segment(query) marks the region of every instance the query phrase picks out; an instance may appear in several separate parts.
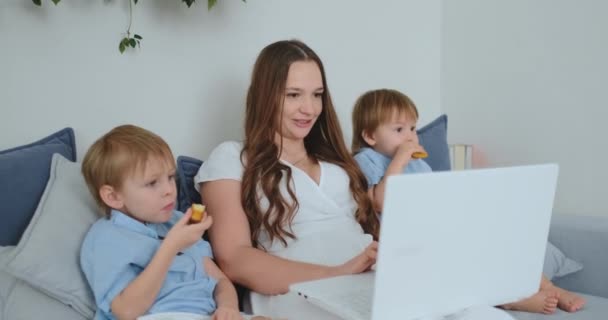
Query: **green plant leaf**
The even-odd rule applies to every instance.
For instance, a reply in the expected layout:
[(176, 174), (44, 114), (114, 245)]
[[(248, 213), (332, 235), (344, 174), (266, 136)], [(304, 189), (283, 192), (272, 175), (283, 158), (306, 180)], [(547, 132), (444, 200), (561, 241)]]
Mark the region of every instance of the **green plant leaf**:
[(196, 1), (194, 0), (182, 0), (182, 2), (186, 3), (189, 8), (191, 7), (191, 5)]
[(127, 49), (130, 44), (130, 39), (127, 37), (126, 37), (122, 39), (119, 45), (119, 50), (121, 53), (121, 54)]
[(32, 0), (35, 5), (40, 6), (41, 6), (41, 0)]
[(134, 34), (134, 38), (140, 40), (144, 39), (140, 36), (141, 35), (136, 34)]
[(52, 0), (52, 2), (56, 5), (62, 0)]
[(130, 40), (129, 38), (129, 43), (132, 48), (135, 48), (136, 46), (136, 40), (132, 38)]
[(137, 4), (138, 2), (138, 0), (133, 0), (134, 4)]
[(216, 5), (217, 1), (218, 0), (208, 0), (208, 10), (210, 10)]

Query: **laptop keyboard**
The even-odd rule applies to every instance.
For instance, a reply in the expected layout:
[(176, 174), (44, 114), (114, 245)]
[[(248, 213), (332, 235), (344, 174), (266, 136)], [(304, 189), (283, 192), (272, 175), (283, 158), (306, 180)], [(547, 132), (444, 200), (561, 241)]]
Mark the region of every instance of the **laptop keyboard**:
[(371, 319), (372, 315), (373, 290), (362, 290), (364, 289), (344, 293), (331, 295), (326, 297), (327, 303), (338, 307), (348, 313), (352, 313), (352, 319), (368, 320)]

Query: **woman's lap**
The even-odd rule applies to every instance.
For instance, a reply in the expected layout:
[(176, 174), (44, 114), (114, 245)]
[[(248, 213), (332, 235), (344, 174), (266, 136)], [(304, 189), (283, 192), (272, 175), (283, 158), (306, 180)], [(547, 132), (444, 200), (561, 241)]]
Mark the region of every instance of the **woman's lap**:
[(300, 296), (292, 292), (283, 295), (271, 296), (267, 296), (251, 292), (250, 297), (251, 309), (254, 314), (269, 316), (273, 318), (283, 318), (291, 320), (307, 320), (311, 319), (320, 320), (340, 320), (342, 319), (310, 303)]
[(477, 306), (468, 308), (460, 312), (444, 317), (441, 319), (450, 320), (515, 320), (512, 316), (505, 311), (501, 309), (493, 307), (487, 306)]
[[(254, 314), (269, 316), (273, 318), (283, 318), (293, 320), (306, 320), (310, 319), (323, 320), (340, 320), (342, 319), (310, 303), (295, 293), (291, 292), (284, 295), (272, 296), (267, 296), (255, 293), (251, 293), (250, 297), (252, 310)], [(423, 318), (416, 320), (515, 320), (512, 316), (503, 310), (498, 308), (487, 306), (479, 306), (465, 309), (462, 311), (448, 316)]]

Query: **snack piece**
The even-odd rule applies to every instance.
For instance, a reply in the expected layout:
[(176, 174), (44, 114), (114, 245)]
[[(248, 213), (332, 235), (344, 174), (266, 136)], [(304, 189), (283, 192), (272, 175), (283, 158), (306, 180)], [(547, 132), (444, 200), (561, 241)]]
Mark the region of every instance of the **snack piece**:
[(418, 159), (427, 158), (428, 156), (429, 155), (425, 152), (414, 152), (411, 157), (414, 159)]
[(191, 208), (192, 210), (192, 214), (189, 222), (192, 223), (197, 223), (201, 221), (205, 218), (205, 211), (206, 207), (204, 205), (200, 204), (192, 204)]

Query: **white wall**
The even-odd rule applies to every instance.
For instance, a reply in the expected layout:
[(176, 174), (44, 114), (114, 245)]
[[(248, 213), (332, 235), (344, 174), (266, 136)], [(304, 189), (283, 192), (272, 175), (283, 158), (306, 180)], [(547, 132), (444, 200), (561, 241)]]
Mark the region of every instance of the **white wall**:
[(608, 178), (607, 126), (608, 106), (606, 95), (608, 88), (608, 2), (599, 0), (510, 0), (461, 0), (443, 2), (441, 100), (443, 110), (448, 114), (450, 138), (451, 142), (467, 142), (475, 144), (484, 154), (488, 165), (505, 165), (556, 162), (561, 166), (555, 208), (560, 213), (608, 215), (608, 204), (605, 197)]
[(219, 141), (241, 138), (245, 96), (254, 59), (264, 46), (274, 41), (294, 37), (305, 41), (321, 56), (326, 68), (330, 88), (349, 144), (351, 135), (350, 112), (354, 101), (359, 94), (371, 88), (390, 87), (406, 91), (420, 106), (422, 124), (429, 121), (440, 114), (440, 0), (329, 1), (267, 0), (220, 0), (211, 13), (206, 10), (206, 1), (200, 0), (189, 10), (180, 0), (142, 0), (135, 8), (133, 31), (144, 36), (141, 50), (120, 55), (117, 48), (128, 21), (128, 2), (124, 0), (64, 0), (56, 7), (46, 0), (42, 8), (35, 7), (29, 0), (1, 0), (0, 5), (0, 150), (35, 140), (66, 125), (75, 128), (80, 159), (91, 142), (116, 124), (135, 123), (156, 132), (168, 141), (176, 155), (184, 154), (204, 158)]

